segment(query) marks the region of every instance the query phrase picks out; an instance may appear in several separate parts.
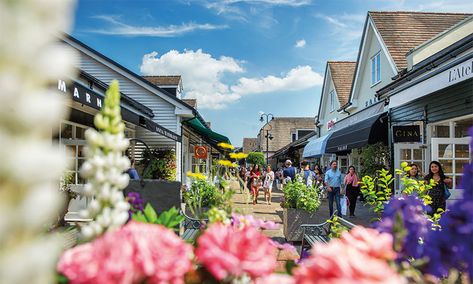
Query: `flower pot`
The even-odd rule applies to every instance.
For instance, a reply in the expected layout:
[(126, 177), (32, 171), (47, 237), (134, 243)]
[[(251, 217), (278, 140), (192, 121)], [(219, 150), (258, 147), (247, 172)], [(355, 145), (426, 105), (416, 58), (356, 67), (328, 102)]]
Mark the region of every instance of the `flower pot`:
[(301, 226), (303, 224), (319, 224), (324, 222), (329, 219), (329, 214), (328, 210), (317, 210), (316, 212), (310, 213), (304, 210), (291, 208), (284, 208), (283, 213), (283, 232), (285, 237), (287, 241), (297, 242), (302, 241), (303, 233)]

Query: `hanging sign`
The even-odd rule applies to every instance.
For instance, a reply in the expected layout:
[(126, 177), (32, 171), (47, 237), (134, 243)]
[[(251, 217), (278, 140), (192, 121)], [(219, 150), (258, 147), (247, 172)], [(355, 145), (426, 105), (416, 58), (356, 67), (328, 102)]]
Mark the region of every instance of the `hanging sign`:
[(418, 125), (413, 125), (411, 126), (393, 126), (393, 139), (395, 143), (402, 142), (421, 142), (421, 137), (420, 126)]
[(203, 146), (194, 146), (194, 154), (195, 158), (200, 159), (207, 159), (208, 153), (207, 147)]

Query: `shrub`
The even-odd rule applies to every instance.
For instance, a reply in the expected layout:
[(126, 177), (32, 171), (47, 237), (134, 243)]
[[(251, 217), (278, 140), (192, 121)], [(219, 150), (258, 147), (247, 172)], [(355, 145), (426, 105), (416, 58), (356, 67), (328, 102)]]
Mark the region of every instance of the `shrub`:
[(283, 187), (284, 197), (283, 208), (290, 208), (301, 209), (309, 212), (313, 212), (317, 211), (321, 204), (319, 194), (316, 188), (312, 187), (307, 187), (304, 183), (296, 181), (297, 182), (289, 182)]

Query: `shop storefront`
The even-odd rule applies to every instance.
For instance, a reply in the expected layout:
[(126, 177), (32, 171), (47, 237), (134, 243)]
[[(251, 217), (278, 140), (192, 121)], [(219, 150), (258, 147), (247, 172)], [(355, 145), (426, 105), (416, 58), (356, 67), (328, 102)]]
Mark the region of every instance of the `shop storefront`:
[(365, 146), (380, 142), (387, 145), (388, 137), (388, 116), (385, 110), (384, 102), (379, 102), (373, 105), (343, 119), (336, 122), (331, 133), (326, 139), (324, 153), (328, 154), (332, 154), (331, 159), (337, 159), (340, 170), (344, 173), (348, 173), (348, 167), (352, 165), (360, 172), (363, 162), (361, 159), (361, 149)]
[[(390, 140), (393, 153), (394, 166), (398, 166), (401, 162), (416, 163), (421, 169), (423, 174), (427, 174), (430, 161), (438, 161), (442, 164), (445, 174), (453, 179), (453, 189), (459, 189), (464, 164), (468, 163), (472, 158), (472, 150), (469, 146), (468, 128), (473, 126), (473, 34), (453, 43), (442, 50), (435, 53), (418, 63), (413, 65), (412, 69), (399, 79), (378, 92), (379, 96), (389, 102), (390, 114)], [(442, 40), (440, 37), (431, 41), (436, 42)], [(453, 190), (454, 197), (460, 192)], [(417, 51), (412, 53), (415, 57)]]
[(329, 132), (329, 133), (321, 137), (315, 137), (310, 138), (307, 144), (304, 148), (302, 156), (306, 159), (316, 164), (320, 165), (323, 169), (327, 167), (330, 161), (337, 157), (333, 154), (327, 154), (326, 149), (328, 140), (331, 136), (333, 132)]

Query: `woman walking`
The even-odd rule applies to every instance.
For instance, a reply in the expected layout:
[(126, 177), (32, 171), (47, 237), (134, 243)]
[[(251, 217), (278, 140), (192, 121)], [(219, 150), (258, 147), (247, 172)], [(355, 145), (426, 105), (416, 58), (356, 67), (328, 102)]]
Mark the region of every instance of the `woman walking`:
[(355, 212), (356, 204), (358, 196), (360, 193), (359, 180), (354, 166), (350, 166), (349, 169), (348, 173), (345, 177), (344, 179), (344, 183), (346, 188), (346, 192), (349, 202), (349, 217), (351, 218), (355, 217)]
[(260, 168), (258, 164), (255, 164), (250, 174), (251, 192), (253, 200), (253, 204), (254, 206), (257, 202), (258, 195), (259, 191), (260, 183), (260, 179), (261, 173)]
[(247, 172), (246, 168), (242, 166), (240, 169), (239, 174), (240, 192), (240, 193), (244, 193), (243, 192), (245, 188), (246, 183), (247, 185)]
[(263, 186), (265, 199), (267, 204), (270, 205), (271, 203), (271, 196), (273, 184), (273, 182), (275, 179), (275, 175), (273, 171), (272, 170), (270, 165), (267, 166), (267, 170), (266, 172)]
[(438, 209), (446, 210), (446, 203), (445, 192), (451, 184), (452, 180), (445, 176), (444, 172), (441, 165), (438, 161), (432, 161), (429, 166), (429, 173), (424, 178), (428, 184), (432, 178), (437, 184), (429, 190), (428, 194), (432, 199), (432, 203), (430, 204), (431, 210), (427, 213), (432, 216), (437, 213)]

